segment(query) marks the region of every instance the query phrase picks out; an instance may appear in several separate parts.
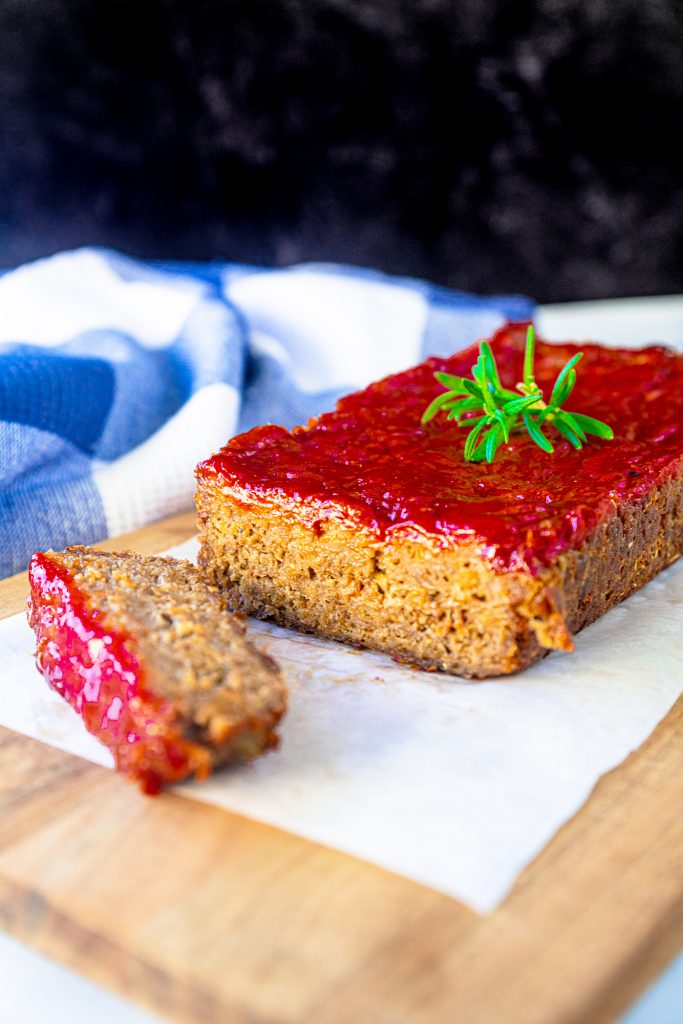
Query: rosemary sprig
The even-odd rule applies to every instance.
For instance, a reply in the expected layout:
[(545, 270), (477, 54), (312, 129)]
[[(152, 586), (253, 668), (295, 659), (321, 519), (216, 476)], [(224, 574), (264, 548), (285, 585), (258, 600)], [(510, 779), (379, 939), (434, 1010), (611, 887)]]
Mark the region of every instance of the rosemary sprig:
[(481, 343), (479, 357), (472, 368), (472, 380), (441, 372), (435, 373), (435, 377), (445, 390), (430, 403), (421, 419), (425, 424), (442, 411), (447, 412), (447, 418), (470, 428), (464, 451), (465, 460), (473, 462), (483, 461), (492, 462), (500, 445), (506, 443), (514, 430), (525, 428), (536, 444), (546, 452), (552, 453), (555, 449), (541, 427), (552, 427), (577, 449), (582, 448), (590, 434), (610, 441), (614, 436), (613, 431), (607, 424), (586, 415), (567, 411), (563, 407), (575, 387), (577, 377), (575, 368), (584, 354), (578, 353), (570, 359), (559, 373), (547, 404), (535, 379), (534, 365), (535, 329), (530, 325), (527, 331), (522, 382), (513, 391), (502, 386), (493, 353), (487, 341)]

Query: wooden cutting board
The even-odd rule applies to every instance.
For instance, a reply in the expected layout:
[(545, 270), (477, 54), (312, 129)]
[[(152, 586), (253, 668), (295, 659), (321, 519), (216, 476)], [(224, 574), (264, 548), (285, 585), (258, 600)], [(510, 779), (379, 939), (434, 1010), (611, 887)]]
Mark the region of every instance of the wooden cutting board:
[[(581, 1024), (614, 1020), (683, 944), (683, 699), (648, 741), (616, 770), (603, 778), (585, 806), (522, 875), (509, 898), (492, 916), (481, 917), (447, 897), (351, 857), (262, 824), (173, 795), (149, 799), (109, 771), (0, 728), (0, 925), (11, 934), (118, 992), (178, 1021), (206, 1024)], [(153, 553), (185, 539), (194, 531), (190, 512), (104, 545)], [(0, 617), (19, 611), (26, 597), (26, 579), (18, 577), (0, 584)]]

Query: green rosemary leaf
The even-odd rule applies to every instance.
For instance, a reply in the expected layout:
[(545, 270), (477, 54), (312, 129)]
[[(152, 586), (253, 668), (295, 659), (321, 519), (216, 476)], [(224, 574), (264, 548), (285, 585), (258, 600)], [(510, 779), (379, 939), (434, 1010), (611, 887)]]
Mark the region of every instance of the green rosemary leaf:
[(495, 423), (489, 431), (486, 438), (485, 455), (487, 462), (492, 463), (496, 452), (503, 440), (503, 433), (500, 423)]
[(585, 434), (590, 434), (608, 440), (612, 440), (615, 436), (613, 430), (610, 426), (603, 422), (583, 414), (573, 412), (571, 415), (573, 419), (579, 426)]
[(487, 438), (487, 434), (484, 434), (479, 440), (470, 458), (469, 462), (483, 462), (486, 456), (485, 455)]
[(529, 434), (538, 446), (548, 453), (552, 453), (554, 449), (550, 441), (545, 436), (529, 412), (523, 412), (522, 417)]
[(488, 422), (488, 417), (484, 417), (470, 432), (465, 443), (464, 455), (465, 461), (470, 461), (480, 435), (482, 431)]
[[(490, 421), (490, 417), (486, 414), (478, 417), (469, 417), (465, 420), (458, 424), (461, 426), (474, 427), (479, 423), (483, 421)], [(449, 414), (448, 418), (452, 418)]]
[(449, 407), (450, 403), (457, 401), (458, 397), (455, 392), (449, 391), (437, 396), (429, 405), (425, 410), (421, 418), (421, 423), (425, 424), (435, 417), (439, 410), (445, 407)]
[(505, 443), (509, 442), (509, 426), (508, 419), (501, 410), (495, 409), (493, 415), (500, 426)]
[(515, 398), (505, 402), (502, 407), (502, 411), (507, 415), (512, 415), (517, 414), (542, 398), (541, 391), (529, 396), (516, 396)]
[[(450, 420), (454, 419), (459, 420), (462, 415), (466, 412), (480, 411), (482, 408), (481, 401), (474, 399), (470, 399), (467, 407), (454, 408), (449, 411), (447, 418)], [(466, 421), (469, 425), (471, 419)], [(469, 402), (473, 403), (470, 406)]]
[(486, 378), (482, 391), (484, 406), (489, 413), (493, 415), (497, 409), (496, 403), (490, 389), (488, 380)]
[(571, 369), (560, 386), (559, 390), (555, 387), (551, 396), (551, 400), (549, 404), (551, 408), (558, 408), (564, 404), (570, 395), (576, 383), (577, 377), (575, 370)]
[(570, 425), (566, 422), (561, 414), (557, 414), (554, 419), (553, 424), (558, 431), (570, 442), (574, 448), (578, 450), (582, 448), (582, 442), (575, 432), (572, 430)]
[(472, 375), (477, 384), (484, 390), (487, 390), (486, 371), (483, 355), (480, 355), (475, 363), (472, 367)]
[(585, 433), (579, 424), (578, 424), (573, 415), (565, 410), (562, 410), (559, 414), (561, 419), (573, 432), (577, 436), (581, 442), (585, 442), (587, 438)]
[(489, 378), (488, 373), (487, 362), (483, 354), (481, 354), (472, 369), (473, 374), (481, 390), (483, 403), (484, 407), (489, 414), (493, 415), (497, 408), (494, 398), (495, 389)]
[(483, 403), (483, 394), (481, 388), (475, 383), (464, 378), (462, 382), (463, 385), (463, 389), (473, 396), (479, 398)]
[(480, 399), (472, 397), (466, 397), (457, 399), (452, 406), (448, 414), (448, 419), (453, 419), (458, 417), (465, 412), (477, 410), (482, 408), (482, 403)]
[(527, 331), (524, 361), (524, 385), (528, 388), (535, 387), (534, 364), (535, 340), (535, 333), (533, 325), (530, 324)]
[(450, 391), (461, 392), (464, 390), (464, 378), (452, 375), (441, 371), (434, 372), (435, 379)]
[(484, 359), (487, 375), (495, 390), (500, 391), (502, 386), (500, 380), (494, 356), (490, 346), (488, 342), (482, 341), (480, 347), (481, 354)]
[(575, 366), (583, 357), (583, 353), (578, 353), (568, 361), (558, 375), (548, 404), (555, 407), (559, 406), (566, 399), (557, 400), (557, 395), (561, 392), (562, 386)]

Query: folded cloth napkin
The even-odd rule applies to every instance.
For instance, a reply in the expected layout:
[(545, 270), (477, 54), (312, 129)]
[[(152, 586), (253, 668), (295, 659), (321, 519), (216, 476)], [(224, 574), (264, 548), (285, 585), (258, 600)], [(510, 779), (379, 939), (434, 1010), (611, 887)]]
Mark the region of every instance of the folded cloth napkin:
[(233, 264), (143, 263), (106, 250), (86, 249), (55, 255), (0, 276), (0, 577), (25, 569), (33, 550), (90, 542), (118, 534), (191, 506), (194, 466), (239, 431), (267, 421), (293, 426), (330, 407), (341, 394), (420, 361), (427, 354), (447, 354), (489, 333), (505, 320), (532, 316), (534, 304), (521, 297), (482, 298), (456, 293), (415, 280), (394, 278), (371, 271), (333, 265), (300, 265), (278, 271)]

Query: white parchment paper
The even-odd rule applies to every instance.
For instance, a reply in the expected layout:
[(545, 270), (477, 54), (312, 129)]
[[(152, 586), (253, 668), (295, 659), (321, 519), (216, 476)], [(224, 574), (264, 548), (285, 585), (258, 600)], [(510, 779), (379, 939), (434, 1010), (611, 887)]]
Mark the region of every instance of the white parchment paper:
[[(479, 683), (408, 670), (377, 654), (355, 652), (345, 647), (256, 622), (252, 623), (253, 640), (281, 663), (291, 690), (290, 710), (282, 725), (282, 748), (248, 766), (222, 771), (205, 783), (178, 787), (183, 794), (247, 815), (355, 855), (454, 896), (480, 912), (489, 912), (504, 899), (519, 873), (584, 802), (602, 774), (616, 766), (646, 739), (683, 690), (683, 560), (582, 633), (572, 654), (553, 655), (521, 675)], [(104, 765), (112, 764), (108, 752), (86, 733), (77, 715), (45, 685), (32, 663), (33, 637), (22, 614), (0, 623), (0, 724)], [(191, 541), (171, 553), (191, 558), (196, 544)]]

